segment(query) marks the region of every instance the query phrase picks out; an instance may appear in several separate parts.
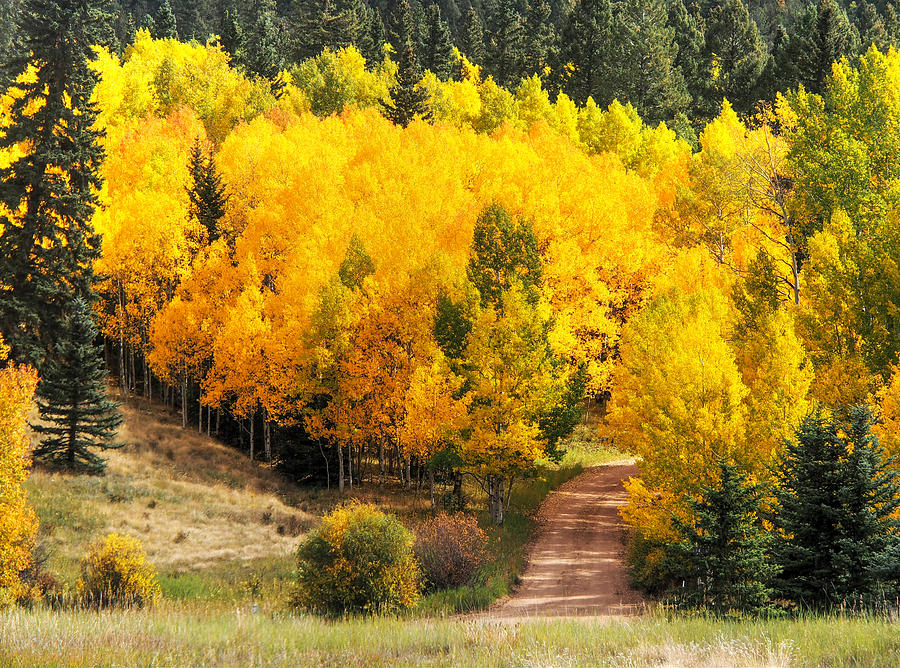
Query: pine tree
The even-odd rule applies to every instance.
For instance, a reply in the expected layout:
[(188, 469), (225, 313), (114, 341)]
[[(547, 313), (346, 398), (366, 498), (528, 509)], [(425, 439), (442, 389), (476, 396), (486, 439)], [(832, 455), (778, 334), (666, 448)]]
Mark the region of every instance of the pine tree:
[(431, 112), (428, 102), (428, 92), (419, 86), (422, 76), (412, 43), (408, 40), (400, 56), (396, 81), (389, 90), (390, 100), (382, 103), (384, 116), (396, 125), (406, 128), (412, 120), (417, 117), (427, 120), (431, 118)]
[(418, 43), (418, 33), (414, 20), (412, 8), (407, 0), (401, 0), (395, 7), (389, 17), (388, 40), (399, 58), (408, 43), (415, 48)]
[(530, 0), (525, 18), (524, 31), (523, 75), (538, 74), (543, 75), (544, 69), (556, 60), (556, 34), (551, 18), (552, 10), (547, 0)]
[(240, 56), (243, 45), (243, 30), (241, 25), (238, 11), (234, 8), (227, 8), (223, 15), (220, 39), (223, 49), (230, 55), (232, 64), (236, 65), (240, 65)]
[(169, 0), (163, 0), (158, 9), (154, 19), (154, 30), (152, 34), (155, 39), (178, 39), (177, 22)]
[(522, 18), (518, 11), (514, 0), (500, 0), (497, 10), (496, 15), (492, 17), (487, 66), (489, 71), (502, 86), (513, 86), (522, 78), (524, 70), (525, 48), (525, 36)]
[(818, 5), (810, 9), (811, 18), (808, 31), (804, 37), (797, 62), (799, 80), (810, 92), (821, 93), (831, 72), (832, 64), (844, 56), (852, 53), (852, 43), (850, 27), (846, 17), (833, 0), (819, 0)]
[(275, 20), (275, 7), (274, 0), (255, 0), (251, 14), (252, 18), (249, 27), (244, 36), (243, 64), (248, 74), (255, 77), (259, 77), (275, 81), (279, 75), (283, 65), (283, 60), (281, 55), (279, 33)]
[(757, 83), (767, 63), (768, 55), (756, 25), (742, 0), (724, 0), (710, 11), (706, 24), (704, 56), (709, 68), (705, 109), (706, 116), (710, 117), (717, 113), (724, 99), (729, 99), (735, 110), (747, 114), (757, 100)]
[(796, 431), (796, 441), (788, 443), (776, 466), (776, 491), (777, 505), (774, 522), (778, 531), (774, 554), (783, 571), (776, 584), (781, 595), (800, 605), (816, 608), (826, 608), (865, 601), (880, 590), (879, 569), (883, 568), (885, 554), (897, 546), (898, 521), (892, 516), (900, 506), (900, 482), (891, 461), (887, 459), (876, 437), (869, 432), (874, 422), (871, 410), (866, 405), (848, 408), (844, 419), (821, 412), (808, 416)]
[(884, 20), (873, 3), (863, 1), (857, 6), (856, 19), (856, 25), (859, 35), (859, 52), (864, 53), (872, 45), (876, 46), (882, 53), (886, 53), (892, 44), (885, 26)]
[(691, 524), (675, 520), (682, 540), (676, 549), (677, 557), (684, 566), (682, 576), (686, 587), (680, 603), (688, 606), (705, 608), (716, 614), (726, 614), (746, 612), (757, 613), (771, 607), (771, 581), (778, 571), (769, 558), (771, 536), (763, 527), (760, 515), (760, 504), (765, 490), (761, 485), (750, 483), (746, 474), (727, 461), (719, 460), (720, 478), (714, 486), (703, 485), (700, 500), (690, 499), (690, 506), (697, 521)]
[(691, 100), (694, 113), (702, 106), (701, 100), (705, 92), (705, 86), (707, 79), (704, 64), (703, 54), (705, 42), (702, 18), (696, 5), (692, 5), (689, 11), (682, 0), (673, 0), (669, 7), (668, 16), (668, 24), (674, 32), (674, 40), (677, 47), (677, 52), (674, 59), (674, 65), (680, 72)]
[(652, 124), (671, 119), (688, 105), (688, 97), (681, 71), (676, 68), (674, 63), (678, 47), (674, 40), (674, 30), (668, 26), (668, 14), (665, 0), (625, 0), (620, 6), (617, 15), (615, 33), (619, 35), (622, 46), (622, 59), (619, 66), (620, 72), (617, 90), (619, 96), (632, 103), (643, 118)]
[(612, 10), (609, 0), (579, 0), (570, 14), (561, 34), (559, 59), (556, 69), (561, 78), (561, 89), (576, 102), (584, 104), (589, 96), (600, 105), (610, 104), (615, 96), (615, 77), (617, 64), (622, 56), (618, 41), (612, 32)]
[(43, 368), (37, 394), (37, 405), (43, 423), (31, 426), (42, 438), (34, 453), (35, 458), (59, 467), (74, 470), (78, 469), (93, 473), (102, 473), (105, 467), (104, 460), (90, 450), (95, 448), (106, 449), (121, 447), (112, 441), (122, 420), (117, 404), (108, 399), (106, 392), (107, 374), (94, 342), (97, 332), (91, 318), (91, 311), (86, 301), (78, 297), (72, 302), (70, 311), (65, 318), (57, 341)]
[(190, 162), (191, 186), (188, 190), (190, 215), (204, 226), (209, 242), (215, 241), (221, 234), (218, 223), (224, 216), (228, 198), (221, 177), (218, 173), (212, 152), (208, 157), (204, 156), (202, 145), (198, 137), (192, 148)]
[(94, 45), (111, 43), (111, 22), (105, 1), (26, 0), (21, 7), (18, 32), (22, 50), (10, 63), (13, 71), (24, 72), (29, 60), (34, 66), (34, 80), (15, 84), (22, 94), (10, 106), (7, 126), (0, 142), (0, 149), (18, 157), (0, 171), (0, 201), (6, 213), (0, 219), (0, 335), (12, 349), (11, 360), (39, 366), (73, 297), (90, 295), (94, 279), (91, 266), (100, 253), (100, 237), (93, 232), (91, 221), (101, 184), (99, 169), (104, 155), (99, 143), (101, 131), (96, 128), (97, 109), (91, 98), (97, 76), (89, 67)]
[(478, 14), (474, 8), (470, 7), (465, 16), (460, 33), (459, 42), (461, 52), (472, 62), (480, 65), (484, 65), (485, 57), (484, 33), (482, 24)]
[(442, 79), (448, 79), (452, 71), (453, 59), (453, 45), (448, 24), (443, 18), (440, 8), (437, 4), (433, 4), (428, 7), (427, 14), (428, 35), (423, 53), (423, 66)]

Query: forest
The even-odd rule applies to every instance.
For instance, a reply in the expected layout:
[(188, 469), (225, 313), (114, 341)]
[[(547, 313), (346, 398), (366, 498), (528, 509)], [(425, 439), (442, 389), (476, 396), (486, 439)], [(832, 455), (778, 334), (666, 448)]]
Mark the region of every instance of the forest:
[[(4, 91), (0, 101), (0, 595), (0, 607), (22, 593), (39, 524), (21, 486), (31, 465), (103, 475), (105, 451), (119, 449), (120, 401), (152, 400), (176, 413), (182, 429), (213, 437), (299, 485), (339, 492), (391, 485), (425, 494), (432, 508), (465, 509), (464, 483), (479, 488), (491, 524), (503, 525), (514, 488), (561, 461), (574, 429), (587, 425), (602, 443), (636, 459), (639, 474), (626, 480), (629, 572), (633, 586), (678, 605), (730, 612), (883, 607), (900, 589), (900, 109), (900, 19), (891, 3), (635, 0), (437, 2), (341, 0), (273, 2), (3, 0), (0, 15)], [(325, 520), (319, 539), (351, 523), (382, 522), (351, 505)], [(322, 555), (304, 543), (301, 573)]]

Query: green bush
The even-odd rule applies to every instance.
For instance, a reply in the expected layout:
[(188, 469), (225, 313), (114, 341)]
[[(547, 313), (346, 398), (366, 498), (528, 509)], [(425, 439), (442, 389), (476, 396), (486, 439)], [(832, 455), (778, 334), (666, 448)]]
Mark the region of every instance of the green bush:
[(443, 589), (465, 585), (471, 583), (479, 568), (484, 563), (487, 535), (479, 527), (475, 518), (461, 513), (452, 516), (442, 512), (422, 525), (417, 530), (414, 552), (430, 589)]
[(390, 613), (416, 605), (420, 594), (420, 573), (412, 552), (413, 536), (394, 516), (386, 514), (369, 504), (351, 504), (337, 509), (325, 517), (320, 528), (302, 542), (298, 550), (298, 585), (295, 600), (296, 605), (314, 613), (332, 616), (351, 613)]
[(151, 603), (159, 597), (160, 589), (153, 566), (146, 562), (146, 556), (139, 540), (133, 537), (112, 532), (105, 538), (94, 542), (81, 565), (81, 576), (77, 583), (78, 595), (83, 604), (94, 606), (135, 606), (140, 607)]

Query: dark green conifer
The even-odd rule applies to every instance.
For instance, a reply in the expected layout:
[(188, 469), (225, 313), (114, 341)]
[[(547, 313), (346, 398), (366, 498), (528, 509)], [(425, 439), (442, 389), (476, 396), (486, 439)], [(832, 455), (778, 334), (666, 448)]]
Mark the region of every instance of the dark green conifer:
[(714, 486), (703, 485), (699, 500), (689, 499), (696, 521), (690, 524), (675, 520), (682, 539), (676, 550), (678, 561), (683, 564), (682, 575), (684, 586), (677, 595), (677, 602), (688, 607), (699, 607), (720, 615), (739, 613), (758, 613), (771, 608), (772, 580), (777, 571), (770, 558), (771, 535), (763, 527), (760, 510), (764, 489), (761, 485), (750, 483), (746, 474), (724, 459), (719, 461), (719, 479)]
[(461, 52), (472, 62), (479, 65), (483, 65), (485, 60), (485, 51), (483, 26), (479, 16), (473, 7), (470, 7), (466, 14), (461, 28), (459, 42)]
[(94, 342), (97, 334), (87, 302), (79, 298), (71, 302), (70, 311), (64, 319), (57, 339), (42, 369), (37, 396), (37, 405), (42, 422), (31, 426), (42, 440), (34, 453), (35, 458), (56, 467), (93, 473), (103, 473), (105, 461), (91, 450), (116, 448), (122, 446), (113, 442), (122, 419), (117, 404), (107, 397), (107, 373)]
[(750, 16), (743, 0), (723, 0), (709, 12), (706, 24), (704, 57), (709, 69), (708, 73), (705, 115), (711, 117), (718, 113), (723, 99), (728, 99), (737, 112), (749, 113), (757, 100), (757, 83), (768, 62), (768, 54), (755, 23)]
[(251, 21), (245, 33), (243, 43), (242, 64), (249, 75), (275, 81), (279, 75), (283, 66), (279, 31), (276, 23), (275, 6), (274, 0), (255, 0), (251, 12)]
[(16, 84), (23, 94), (10, 104), (9, 123), (0, 139), (0, 148), (14, 155), (25, 146), (25, 153), (0, 170), (0, 203), (6, 213), (0, 219), (0, 334), (11, 348), (11, 360), (40, 365), (50, 344), (57, 339), (62, 318), (75, 297), (89, 298), (94, 280), (91, 266), (100, 253), (100, 237), (93, 232), (91, 222), (101, 184), (99, 169), (104, 155), (99, 142), (101, 131), (96, 127), (97, 109), (91, 98), (97, 77), (89, 66), (95, 44), (110, 44), (113, 39), (111, 21), (105, 0), (24, 0), (19, 16), (18, 35), (20, 49), (10, 63), (10, 71), (22, 73), (30, 61), (34, 66), (34, 81)]
[(208, 156), (204, 155), (202, 144), (197, 138), (192, 148), (190, 162), (191, 185), (188, 189), (190, 215), (206, 229), (208, 242), (214, 241), (220, 237), (219, 221), (225, 216), (227, 201), (226, 190), (215, 164), (214, 158), (211, 152)]
[(155, 39), (178, 39), (177, 21), (169, 0), (163, 0), (158, 9), (154, 19), (154, 26), (152, 34)]
[(488, 42), (488, 58), (487, 62), (488, 70), (501, 85), (514, 87), (522, 77), (525, 58), (525, 36), (523, 20), (517, 9), (515, 0), (499, 0), (497, 10), (491, 21), (491, 33)]
[(453, 54), (453, 45), (449, 27), (442, 15), (440, 7), (436, 4), (431, 4), (426, 11), (428, 32), (423, 53), (423, 66), (442, 79), (449, 79), (454, 61)]
[(831, 73), (832, 64), (840, 58), (853, 52), (853, 41), (849, 24), (845, 15), (833, 0), (819, 0), (818, 4), (810, 9), (810, 17), (808, 31), (803, 38), (802, 47), (799, 51), (797, 63), (799, 81), (807, 90), (817, 93), (823, 92), (826, 81)]
[(384, 116), (395, 124), (405, 128), (416, 117), (426, 120), (431, 119), (431, 111), (428, 102), (428, 92), (419, 86), (422, 76), (422, 72), (418, 65), (416, 55), (411, 41), (407, 41), (405, 48), (401, 51), (396, 80), (389, 90), (390, 100), (382, 103)]
[(803, 607), (820, 609), (870, 603), (884, 585), (896, 586), (896, 582), (885, 583), (880, 580), (886, 555), (897, 548), (898, 523), (893, 515), (900, 505), (900, 485), (896, 471), (871, 430), (875, 420), (868, 406), (852, 406), (842, 418), (821, 410), (807, 417), (796, 431), (796, 441), (788, 442), (776, 465), (776, 509), (774, 521), (778, 534), (774, 554), (782, 572), (776, 583), (780, 595)]
[(528, 76), (535, 73), (544, 76), (544, 69), (556, 60), (556, 33), (552, 21), (550, 4), (545, 0), (530, 0), (524, 23), (524, 33), (523, 76)]
[(589, 96), (599, 105), (604, 106), (612, 102), (616, 92), (616, 77), (621, 56), (620, 42), (613, 32), (612, 10), (609, 0), (580, 0), (572, 10), (561, 33), (560, 48), (556, 70), (560, 78), (560, 89), (579, 104), (584, 104)]

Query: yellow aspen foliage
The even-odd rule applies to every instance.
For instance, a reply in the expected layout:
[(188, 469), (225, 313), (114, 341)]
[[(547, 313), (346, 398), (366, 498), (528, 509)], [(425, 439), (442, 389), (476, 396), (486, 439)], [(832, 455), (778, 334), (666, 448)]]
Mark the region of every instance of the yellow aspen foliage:
[[(30, 565), (32, 550), (39, 522), (29, 504), (23, 487), (30, 465), (30, 443), (26, 418), (37, 382), (37, 374), (28, 366), (8, 365), (0, 369), (0, 608), (13, 602), (22, 594), (19, 574)], [(5, 363), (8, 350), (0, 339), (0, 363)]]
[(881, 421), (872, 428), (888, 455), (895, 457), (900, 457), (900, 367), (895, 366), (888, 384), (882, 388), (878, 395)]

